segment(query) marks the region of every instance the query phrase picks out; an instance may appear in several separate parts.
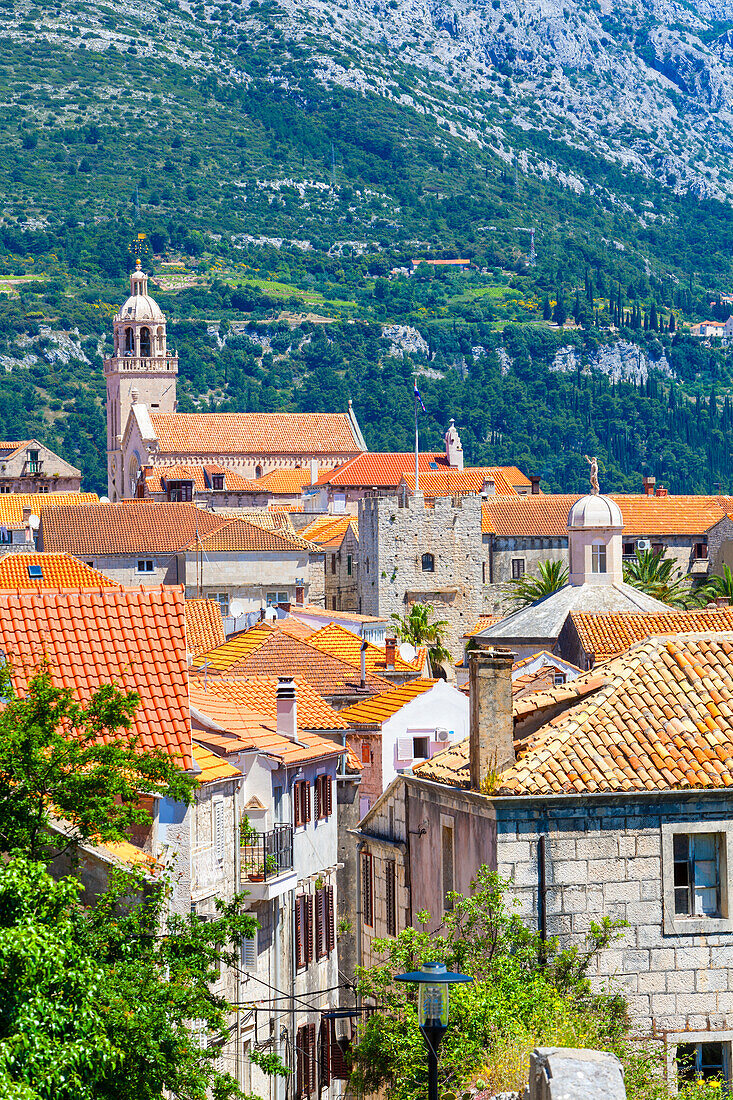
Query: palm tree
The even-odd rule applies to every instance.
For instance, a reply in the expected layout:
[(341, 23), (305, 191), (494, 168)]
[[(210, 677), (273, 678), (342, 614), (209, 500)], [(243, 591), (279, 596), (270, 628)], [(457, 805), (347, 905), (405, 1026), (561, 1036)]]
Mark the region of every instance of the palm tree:
[(448, 621), (431, 619), (435, 608), (430, 604), (415, 603), (410, 608), (406, 618), (392, 612), (391, 619), (397, 634), (401, 641), (411, 643), (414, 647), (427, 646), (431, 670), (435, 670), (440, 664), (451, 659), (451, 653), (444, 647), (445, 632), (449, 625)]
[(717, 597), (727, 597), (730, 602), (733, 603), (733, 573), (728, 565), (723, 565), (723, 571), (722, 575), (711, 575), (707, 580), (704, 586), (707, 595), (712, 601)]
[(545, 561), (538, 563), (537, 575), (525, 574), (521, 577), (510, 581), (512, 588), (511, 602), (521, 607), (530, 605), (563, 588), (568, 582), (568, 570), (561, 561)]
[(707, 584), (692, 589), (689, 577), (684, 576), (676, 566), (674, 559), (665, 557), (663, 548), (656, 551), (636, 551), (634, 559), (623, 565), (624, 582), (644, 592), (648, 595), (672, 607), (687, 609), (701, 606), (710, 601), (710, 590)]

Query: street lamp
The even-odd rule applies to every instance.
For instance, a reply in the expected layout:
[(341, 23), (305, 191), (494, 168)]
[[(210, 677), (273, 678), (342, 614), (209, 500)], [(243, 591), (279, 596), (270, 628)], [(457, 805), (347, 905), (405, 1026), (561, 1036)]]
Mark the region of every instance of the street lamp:
[(473, 977), (448, 971), (443, 963), (425, 963), (425, 970), (409, 972), (395, 976), (395, 980), (419, 984), (418, 1014), (420, 1030), (423, 1036), (428, 1052), (428, 1100), (438, 1100), (438, 1068), (437, 1051), (447, 1028), (449, 1019), (449, 984), (473, 981)]

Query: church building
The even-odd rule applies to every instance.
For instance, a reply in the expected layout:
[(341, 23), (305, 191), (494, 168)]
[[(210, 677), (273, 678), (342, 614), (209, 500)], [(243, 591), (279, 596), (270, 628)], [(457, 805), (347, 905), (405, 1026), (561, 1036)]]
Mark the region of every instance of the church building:
[(324, 466), (333, 467), (366, 452), (366, 445), (350, 402), (347, 413), (177, 413), (176, 387), (178, 357), (167, 345), (166, 318), (148, 291), (148, 278), (138, 262), (131, 276), (131, 294), (113, 320), (114, 352), (104, 363), (107, 392), (108, 495), (112, 501), (135, 497), (140, 473), (143, 467), (218, 466), (251, 480), (274, 469)]

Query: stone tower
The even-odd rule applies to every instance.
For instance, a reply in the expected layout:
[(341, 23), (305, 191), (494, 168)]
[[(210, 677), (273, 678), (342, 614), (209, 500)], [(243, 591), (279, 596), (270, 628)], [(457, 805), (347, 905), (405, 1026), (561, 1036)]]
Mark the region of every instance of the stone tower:
[(464, 460), (462, 444), (453, 418), (451, 418), (449, 427), (444, 437), (446, 452), (446, 458), (449, 466), (454, 469), (463, 470), (464, 466)]
[(155, 300), (148, 295), (148, 276), (141, 270), (139, 258), (135, 270), (130, 276), (131, 294), (113, 320), (114, 350), (113, 357), (104, 361), (107, 390), (107, 407), (108, 494), (112, 502), (123, 498), (122, 440), (133, 405), (147, 406), (150, 413), (174, 413), (176, 409), (176, 379), (178, 368), (178, 357), (167, 348), (166, 319)]

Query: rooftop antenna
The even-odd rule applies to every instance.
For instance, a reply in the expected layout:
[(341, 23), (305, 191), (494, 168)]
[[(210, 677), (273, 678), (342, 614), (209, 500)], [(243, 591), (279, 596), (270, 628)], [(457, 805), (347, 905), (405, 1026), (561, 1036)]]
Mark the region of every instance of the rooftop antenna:
[(514, 227), (515, 231), (530, 232), (530, 248), (528, 260), (528, 267), (536, 267), (535, 231), (534, 227)]

